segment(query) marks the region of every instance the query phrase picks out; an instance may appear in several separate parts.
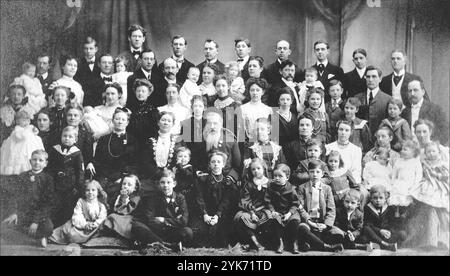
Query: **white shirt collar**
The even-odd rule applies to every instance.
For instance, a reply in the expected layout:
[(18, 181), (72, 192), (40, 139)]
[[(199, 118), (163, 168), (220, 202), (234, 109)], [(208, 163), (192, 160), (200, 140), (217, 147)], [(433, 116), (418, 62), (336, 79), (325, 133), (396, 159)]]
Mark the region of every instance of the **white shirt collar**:
[(130, 52), (132, 53), (134, 51), (138, 51), (142, 52), (142, 47), (141, 47), (137, 49), (132, 48), (134, 47), (130, 47)]
[(214, 58), (216, 59), (212, 59), (211, 61), (206, 60), (206, 63), (215, 64), (218, 60), (218, 58)]
[(328, 62), (327, 58), (326, 60), (322, 62), (318, 61), (316, 63), (317, 66), (322, 63), (324, 66), (325, 68), (327, 66)]
[(107, 75), (101, 72), (100, 73), (100, 77), (102, 78), (106, 77), (107, 78), (112, 77), (112, 75)]
[(172, 80), (171, 80), (166, 77), (164, 77), (165, 79), (168, 83), (172, 83), (175, 84), (176, 83), (176, 79)]
[(367, 99), (369, 99), (370, 95), (370, 91), (373, 91), (372, 92), (373, 98), (375, 98), (375, 97), (379, 91), (379, 87), (376, 88), (372, 90), (371, 90), (368, 88), (367, 91)]
[(393, 75), (396, 76), (403, 76), (405, 73), (405, 69), (402, 69), (402, 71), (401, 69), (399, 73), (396, 73), (394, 70)]
[(283, 82), (285, 83), (290, 87), (296, 86), (295, 85), (293, 81), (286, 80), (283, 76), (282, 78)]
[(363, 78), (366, 70), (366, 67), (362, 68), (364, 69), (360, 69), (357, 67), (355, 67), (359, 76), (361, 77), (359, 78)]
[(175, 61), (179, 60), (183, 60), (184, 62), (184, 58), (185, 59), (183, 54), (181, 57), (177, 57), (174, 55), (173, 54), (171, 58), (175, 60)]
[(151, 72), (152, 71), (148, 72), (141, 67), (141, 70), (144, 74), (147, 79), (149, 78), (150, 75), (151, 77)]
[(46, 79), (48, 76), (48, 72), (45, 73), (39, 76), (42, 76), (43, 79)]
[(411, 108), (414, 109), (420, 109), (423, 103), (424, 99), (423, 98), (416, 104), (411, 104)]
[(248, 54), (247, 56), (246, 56), (242, 58), (244, 60), (240, 63), (245, 64), (246, 64), (250, 57)]

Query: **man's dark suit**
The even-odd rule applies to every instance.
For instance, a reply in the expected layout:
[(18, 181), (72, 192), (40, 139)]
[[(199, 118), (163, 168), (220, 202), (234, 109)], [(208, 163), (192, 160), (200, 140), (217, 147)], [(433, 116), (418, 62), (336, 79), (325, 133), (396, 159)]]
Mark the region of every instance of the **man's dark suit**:
[[(329, 62), (328, 62), (322, 74), (318, 73), (318, 80), (321, 81), (323, 85), (326, 90), (328, 89), (329, 83), (331, 80), (336, 79), (344, 83), (344, 73), (342, 68), (338, 66), (334, 65)], [(325, 93), (325, 102), (326, 102), (330, 101), (330, 97), (328, 93)], [(319, 73), (319, 70), (316, 62), (312, 67), (314, 67)]]
[(46, 100), (47, 99), (51, 96), (50, 93), (51, 91), (48, 90), (48, 88), (53, 81), (54, 81), (53, 76), (53, 72), (48, 71), (47, 78), (44, 79), (42, 76), (38, 75), (37, 77), (39, 80), (41, 84), (42, 88), (43, 91), (46, 96)]
[[(269, 84), (273, 85), (277, 83), (281, 82), (281, 75), (279, 71), (280, 69), (280, 64), (278, 60), (273, 63), (265, 67), (265, 77)], [(296, 70), (294, 78), (294, 82), (298, 82), (302, 80), (302, 70), (296, 67)]]
[(354, 97), (354, 96), (362, 91), (366, 91), (367, 89), (367, 85), (365, 77), (364, 78), (365, 74), (361, 79), (356, 69), (355, 67), (355, 69), (346, 73), (345, 72), (344, 79), (344, 83), (343, 83), (345, 91), (343, 95), (342, 96), (343, 99), (346, 99), (350, 97)]
[(88, 105), (93, 106), (100, 105), (101, 103), (102, 92), (98, 81), (100, 73), (100, 69), (98, 65), (99, 58), (96, 57), (94, 65), (92, 72), (85, 58), (84, 57), (79, 59), (80, 61), (77, 71), (73, 79), (80, 83), (84, 92), (84, 96), (83, 105), (86, 106)]
[[(434, 123), (435, 127), (432, 134), (432, 138), (438, 139), (441, 144), (445, 145), (448, 143), (449, 135), (449, 122), (447, 116), (440, 106), (425, 99), (424, 100), (419, 112), (419, 119), (426, 119), (431, 121)], [(411, 107), (407, 106), (403, 111), (401, 115), (405, 120), (407, 120), (410, 126), (415, 123), (410, 121), (412, 116), (411, 111)]]
[(381, 122), (387, 115), (387, 109), (388, 103), (392, 97), (384, 92), (380, 89), (374, 98), (369, 106), (367, 98), (367, 91), (360, 93), (355, 96), (361, 101), (361, 105), (357, 114), (355, 115), (359, 118), (368, 121), (369, 127), (372, 134), (375, 134)]
[[(403, 82), (401, 88), (401, 96), (403, 103), (407, 107), (411, 105), (408, 95), (408, 83), (413, 80), (416, 79), (422, 80), (421, 77), (416, 75), (405, 72)], [(380, 84), (380, 89), (386, 93), (387, 94), (392, 96), (392, 81), (394, 73), (392, 73), (382, 78), (382, 80)], [(429, 100), (428, 94), (426, 92), (424, 98), (428, 100)]]
[(249, 62), (250, 61), (247, 61), (244, 66), (242, 71), (241, 72), (241, 76), (243, 79), (245, 83), (250, 77), (248, 70)]
[[(218, 59), (215, 63), (211, 63), (217, 66), (218, 70), (217, 74), (220, 75), (225, 73), (225, 65), (221, 62)], [(205, 66), (207, 63), (206, 59), (205, 61), (204, 61), (196, 66), (198, 69), (199, 67), (200, 73), (199, 79), (197, 83), (197, 84), (201, 84), (202, 82), (202, 71)]]
[[(137, 110), (138, 105), (139, 105), (135, 94), (133, 88), (134, 83), (136, 79), (147, 79), (144, 73), (140, 67), (133, 74), (128, 77), (127, 82), (127, 100), (126, 107), (130, 109), (133, 112)], [(150, 80), (154, 87), (154, 91), (153, 92), (150, 96), (151, 100), (150, 101), (155, 107), (155, 103), (157, 100), (157, 95), (155, 94), (156, 88), (156, 84), (155, 84), (160, 77), (158, 72), (157, 71), (157, 67), (153, 66), (151, 75)]]
[[(177, 74), (176, 75), (177, 83), (181, 84), (185, 84), (184, 83), (187, 78), (187, 74), (189, 70), (189, 68), (196, 66), (185, 58)], [(163, 62), (158, 66), (159, 72), (160, 70), (160, 75), (163, 75), (164, 67), (164, 62)]]

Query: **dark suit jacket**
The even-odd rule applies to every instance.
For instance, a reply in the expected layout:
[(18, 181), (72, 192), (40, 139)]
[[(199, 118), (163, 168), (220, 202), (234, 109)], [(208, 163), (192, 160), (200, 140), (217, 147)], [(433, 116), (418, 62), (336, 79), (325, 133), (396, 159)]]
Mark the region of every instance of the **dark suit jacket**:
[[(213, 64), (217, 66), (219, 71), (217, 73), (218, 75), (226, 73), (225, 72), (225, 65), (221, 62), (218, 60), (214, 63)], [(202, 71), (207, 62), (206, 60), (196, 66), (200, 70), (200, 74), (199, 79), (197, 83), (198, 85), (202, 83)]]
[(247, 60), (247, 62), (244, 66), (242, 71), (241, 72), (241, 76), (243, 79), (245, 83), (249, 78), (250, 76), (248, 72), (248, 67), (249, 63)]
[(336, 215), (335, 226), (345, 232), (350, 231), (351, 231), (355, 238), (357, 238), (361, 233), (361, 232), (363, 225), (363, 219), (364, 215), (359, 209), (355, 209), (350, 216), (350, 218), (348, 218), (347, 213), (347, 211), (342, 207), (336, 209)]
[[(93, 70), (91, 71), (86, 59), (83, 57), (79, 58), (79, 62), (77, 71), (73, 79), (80, 83), (84, 92), (84, 97), (83, 104), (84, 106), (88, 105), (92, 106), (101, 105), (101, 96), (103, 91), (99, 91), (98, 82), (99, 77), (100, 73), (100, 69), (98, 65), (99, 58), (96, 56)], [(96, 104), (98, 98), (100, 99), (100, 103)]]
[(41, 84), (42, 88), (43, 91), (46, 96), (46, 99), (48, 99), (50, 95), (50, 91), (48, 89), (49, 85), (54, 81), (53, 76), (53, 72), (49, 71), (48, 70), (48, 74), (46, 79), (44, 79), (40, 76), (37, 76)]
[[(328, 60), (328, 63), (324, 70), (323, 74), (321, 76), (318, 72), (318, 80), (322, 82), (323, 85), (326, 90), (328, 89), (329, 83), (331, 80), (336, 79), (344, 83), (344, 73), (342, 68), (338, 66), (331, 64)], [(327, 102), (331, 99), (328, 93), (325, 93), (325, 102)], [(316, 63), (311, 67), (313, 67), (318, 71), (317, 63)], [(330, 76), (331, 74), (335, 76)]]
[(361, 105), (357, 114), (356, 115), (357, 117), (368, 121), (369, 126), (371, 133), (375, 133), (379, 126), (381, 122), (387, 115), (387, 109), (388, 103), (392, 97), (385, 93), (380, 89), (376, 96), (374, 98), (370, 106), (368, 104), (367, 95), (367, 91), (357, 94), (356, 97), (361, 101)]
[[(181, 84), (185, 84), (184, 83), (187, 78), (187, 74), (189, 70), (189, 68), (196, 66), (185, 58), (177, 74), (176, 75), (177, 83)], [(158, 67), (161, 76), (163, 76), (163, 70), (164, 68), (163, 61)], [(201, 77), (201, 72), (200, 75)]]
[[(268, 83), (272, 85), (276, 83), (281, 82), (281, 75), (279, 71), (280, 69), (280, 64), (277, 59), (275, 62), (265, 67), (265, 76)], [(296, 70), (294, 78), (294, 82), (298, 82), (302, 80), (302, 70), (296, 66)]]
[[(146, 77), (142, 71), (140, 67), (136, 70), (135, 70), (133, 74), (128, 77), (127, 82), (127, 100), (126, 107), (130, 109), (133, 113), (134, 112), (138, 109), (139, 104), (133, 89), (134, 81), (137, 79), (146, 79)], [(153, 93), (149, 96), (151, 104), (155, 105), (155, 103), (157, 96), (155, 93), (156, 89), (155, 84), (160, 77), (159, 78), (159, 73), (157, 73), (157, 68), (154, 66), (152, 69), (150, 82), (154, 85), (154, 89)]]
[[(442, 108), (436, 104), (424, 99), (424, 100), (419, 112), (419, 118), (428, 120), (432, 121), (435, 125), (435, 127), (432, 134), (432, 138), (439, 139), (440, 143), (444, 145), (448, 143), (449, 137), (449, 123), (448, 118)], [(403, 111), (401, 115), (405, 120), (407, 120), (410, 126), (414, 124), (414, 122), (411, 122), (411, 107), (407, 106)]]
[[(403, 103), (407, 107), (411, 105), (408, 95), (408, 87), (407, 87), (409, 82), (414, 79), (420, 79), (421, 81), (421, 77), (407, 72), (406, 71), (404, 77), (403, 82), (401, 88), (401, 96)], [(394, 73), (392, 73), (382, 78), (382, 80), (380, 84), (380, 89), (386, 93), (387, 94), (392, 96), (392, 81)], [(425, 94), (425, 98), (429, 100), (428, 94), (426, 92)]]
[[(181, 228), (186, 226), (188, 221), (189, 215), (186, 201), (183, 195), (173, 192), (169, 204), (166, 200), (165, 196), (162, 192), (158, 191), (144, 198), (139, 203), (137, 214), (137, 218), (145, 224), (151, 227), (157, 227), (157, 230), (161, 230), (168, 227), (171, 228)], [(164, 217), (164, 222), (160, 223), (155, 220), (156, 217)]]
[(361, 78), (360, 77), (356, 69), (355, 67), (355, 69), (346, 73), (345, 72), (344, 79), (344, 83), (343, 83), (345, 91), (343, 95), (342, 96), (343, 99), (346, 99), (350, 97), (354, 97), (354, 96), (362, 91), (366, 91), (367, 89), (367, 85), (365, 77)]
[[(319, 207), (320, 219), (323, 220), (323, 223), (330, 227), (334, 225), (336, 213), (335, 204), (332, 192), (331, 187), (322, 182), (321, 186), (322, 188), (319, 193)], [(309, 212), (311, 211), (312, 197), (312, 185), (310, 181), (298, 187), (298, 191), (300, 202), (307, 214), (307, 216), (302, 218), (306, 221), (310, 219)]]

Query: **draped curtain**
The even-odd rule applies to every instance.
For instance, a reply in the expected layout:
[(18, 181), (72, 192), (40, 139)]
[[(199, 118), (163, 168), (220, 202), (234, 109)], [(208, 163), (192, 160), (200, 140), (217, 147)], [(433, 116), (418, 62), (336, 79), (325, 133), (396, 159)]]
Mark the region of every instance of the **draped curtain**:
[[(330, 61), (341, 65), (346, 72), (352, 69), (351, 52), (360, 47), (368, 50), (368, 63), (380, 66), (385, 73), (391, 72), (389, 54), (392, 49), (399, 48), (408, 52), (411, 68), (422, 76), (432, 98), (444, 96), (448, 99), (450, 74), (448, 58), (450, 46), (449, 37), (450, 24), (448, 15), (449, 1), (441, 0), (402, 0), (380, 1), (380, 7), (369, 6), (367, 0), (249, 0), (243, 1), (213, 0), (16, 0), (1, 0), (0, 5), (1, 9), (0, 30), (1, 34), (0, 91), (2, 97), (15, 76), (20, 75), (20, 66), (25, 61), (35, 62), (37, 54), (44, 49), (54, 57), (54, 76), (60, 76), (57, 59), (63, 52), (82, 56), (82, 40), (89, 35), (97, 39), (100, 53), (107, 52), (116, 55), (128, 47), (126, 31), (129, 25), (138, 23), (147, 29), (147, 45), (155, 51), (158, 62), (171, 55), (170, 41), (172, 36), (179, 34), (184, 35), (188, 42), (186, 58), (195, 64), (203, 61), (203, 42), (208, 37), (219, 42), (219, 58), (223, 63), (235, 59), (234, 39), (242, 36), (250, 39), (252, 43), (252, 54), (263, 56), (266, 65), (275, 61), (275, 44), (277, 40), (286, 39), (291, 43), (292, 54), (291, 59), (303, 68), (314, 63), (313, 42), (319, 39), (326, 39), (331, 45)], [(443, 102), (443, 107), (448, 111), (448, 102)]]

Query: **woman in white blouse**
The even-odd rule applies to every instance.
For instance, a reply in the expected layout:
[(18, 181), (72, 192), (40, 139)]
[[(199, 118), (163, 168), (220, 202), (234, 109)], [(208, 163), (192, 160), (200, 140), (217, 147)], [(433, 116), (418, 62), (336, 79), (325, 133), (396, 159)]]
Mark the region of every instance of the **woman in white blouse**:
[(242, 120), (240, 124), (241, 126), (243, 122), (246, 140), (247, 141), (255, 141), (253, 135), (257, 119), (261, 118), (265, 118), (270, 120), (270, 116), (272, 115), (272, 108), (268, 106), (261, 101), (262, 97), (265, 93), (266, 89), (268, 88), (268, 84), (266, 80), (261, 78), (249, 78), (246, 85), (248, 91), (250, 95), (250, 102), (244, 104), (237, 110), (238, 116)]
[[(64, 55), (61, 57), (60, 64), (62, 67), (62, 72), (63, 76), (59, 79), (55, 81), (49, 86), (49, 90), (51, 90), (57, 86), (64, 86), (70, 88), (71, 92), (75, 95), (75, 98), (70, 101), (74, 102), (83, 107), (84, 92), (82, 88), (81, 84), (73, 79), (76, 73), (78, 68), (78, 64), (76, 58), (72, 56), (68, 55)], [(52, 101), (49, 106), (53, 106)]]

